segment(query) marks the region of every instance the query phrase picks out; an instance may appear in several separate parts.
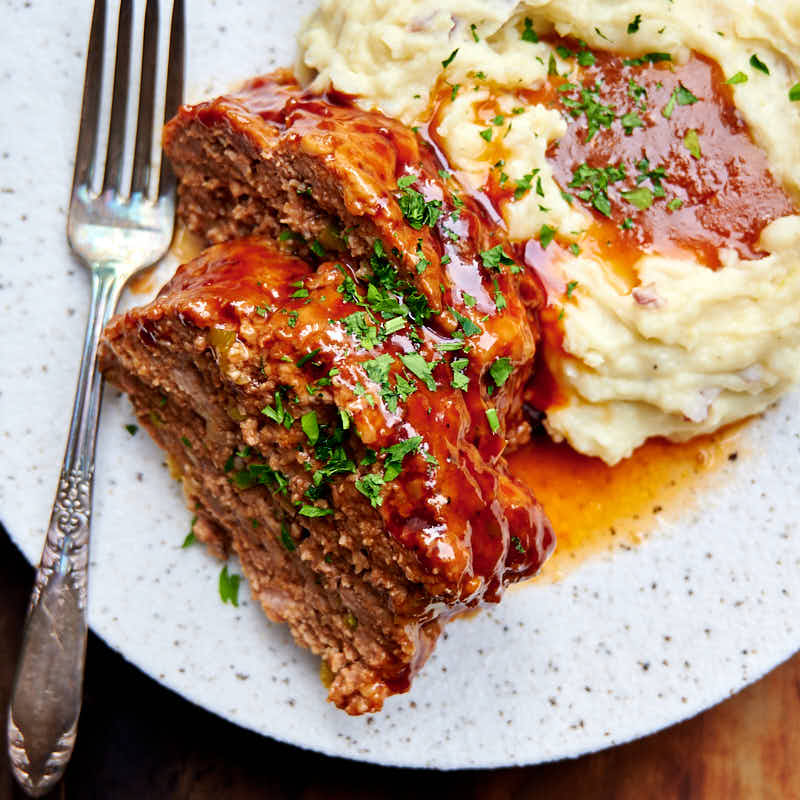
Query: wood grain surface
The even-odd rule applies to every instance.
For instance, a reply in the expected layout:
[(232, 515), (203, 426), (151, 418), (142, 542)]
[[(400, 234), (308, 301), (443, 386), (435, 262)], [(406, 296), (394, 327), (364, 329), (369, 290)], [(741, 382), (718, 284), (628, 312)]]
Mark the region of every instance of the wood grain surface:
[[(330, 799), (345, 800), (441, 797), (488, 800), (519, 798), (542, 800), (629, 800), (682, 798), (800, 800), (800, 653), (753, 686), (695, 718), (641, 740), (581, 758), (533, 767), (443, 773), (380, 767), (326, 757), (260, 737), (205, 712), (150, 680), (92, 635), (89, 645), (85, 699), (75, 754), (62, 784), (50, 795), (56, 798), (134, 800), (173, 798), (180, 800)], [(5, 736), (5, 711), (33, 572), (0, 528), (0, 706)], [(24, 797), (9, 774), (4, 737), (0, 771), (0, 800)]]

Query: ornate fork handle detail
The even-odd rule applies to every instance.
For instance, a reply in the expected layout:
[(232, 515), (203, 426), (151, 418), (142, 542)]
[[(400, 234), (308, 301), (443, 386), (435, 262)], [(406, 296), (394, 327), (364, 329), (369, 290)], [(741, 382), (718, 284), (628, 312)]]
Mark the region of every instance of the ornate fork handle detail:
[(74, 747), (81, 704), (87, 628), (87, 585), (95, 443), (103, 380), (96, 372), (96, 353), (100, 334), (115, 306), (122, 283), (110, 269), (94, 264), (92, 272), (92, 299), (68, 443), (45, 542), (31, 597), (22, 648), (8, 713), (8, 738), (12, 767), (16, 777), (30, 795), (36, 797), (46, 793), (62, 775)]

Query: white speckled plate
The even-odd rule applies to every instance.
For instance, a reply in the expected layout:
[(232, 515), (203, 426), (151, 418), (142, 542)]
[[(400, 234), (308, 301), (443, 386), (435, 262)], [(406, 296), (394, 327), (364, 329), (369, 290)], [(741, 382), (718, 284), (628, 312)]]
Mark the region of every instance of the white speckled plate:
[[(409, 694), (390, 699), (381, 715), (351, 719), (326, 703), (315, 658), (294, 646), (285, 627), (269, 623), (244, 590), (241, 608), (221, 604), (217, 590), (218, 563), (198, 547), (180, 550), (190, 519), (156, 449), (142, 433), (132, 439), (123, 427), (133, 418), (126, 398), (106, 393), (98, 452), (90, 607), (92, 629), (144, 671), (191, 700), (239, 724), (292, 743), (338, 755), (382, 763), (446, 768), (519, 764), (571, 756), (652, 732), (717, 702), (782, 661), (800, 646), (797, 612), (800, 589), (800, 398), (796, 393), (749, 428), (749, 455), (727, 466), (719, 489), (697, 498), (694, 509), (660, 529), (640, 547), (595, 558), (556, 584), (534, 583), (510, 593), (501, 606), (452, 624)], [(84, 323), (89, 281), (69, 255), (64, 233), (91, 3), (66, 0), (58, 3), (5, 3), (0, 13), (4, 35), (0, 58), (5, 113), (0, 132), (0, 518), (30, 560), (38, 559), (63, 450)], [(188, 17), (188, 85), (192, 99), (292, 59), (294, 31), (310, 2), (192, 3)], [(163, 280), (175, 264), (158, 269)]]

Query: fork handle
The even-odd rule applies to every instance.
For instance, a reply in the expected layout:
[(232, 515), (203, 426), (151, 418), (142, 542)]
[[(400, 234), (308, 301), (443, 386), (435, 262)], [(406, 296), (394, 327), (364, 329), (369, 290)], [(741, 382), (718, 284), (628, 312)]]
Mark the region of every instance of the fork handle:
[(123, 283), (110, 267), (97, 264), (92, 267), (91, 302), (68, 441), (42, 555), (35, 577), (8, 714), (8, 737), (10, 758), (14, 775), (30, 796), (38, 797), (47, 792), (62, 776), (73, 750), (81, 705), (87, 631), (87, 587), (95, 446), (103, 379), (96, 371), (97, 349), (102, 330), (116, 306)]

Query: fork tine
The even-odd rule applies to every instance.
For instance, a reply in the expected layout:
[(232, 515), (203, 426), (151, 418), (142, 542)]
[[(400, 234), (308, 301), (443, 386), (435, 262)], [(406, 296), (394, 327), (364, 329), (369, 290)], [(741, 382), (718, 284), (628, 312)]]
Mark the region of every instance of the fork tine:
[(130, 77), (131, 21), (132, 14), (131, 0), (121, 0), (117, 33), (116, 55), (111, 116), (103, 187), (103, 191), (110, 189), (120, 191), (124, 159), (124, 148), (129, 81)]
[[(172, 11), (166, 91), (164, 113), (164, 123), (172, 118), (177, 111), (182, 101), (184, 80), (184, 33), (185, 24), (184, 17), (183, 0), (174, 0)], [(159, 199), (170, 193), (175, 186), (175, 177), (165, 158), (161, 157), (159, 184)]]
[(106, 7), (105, 0), (95, 0), (90, 33), (78, 140), (73, 179), (73, 190), (80, 185), (91, 186), (96, 166), (95, 159), (101, 98), (103, 64), (104, 60), (105, 28)]
[(139, 192), (147, 196), (153, 140), (153, 129), (159, 22), (159, 0), (147, 0), (144, 22), (140, 89), (132, 183), (131, 193)]

